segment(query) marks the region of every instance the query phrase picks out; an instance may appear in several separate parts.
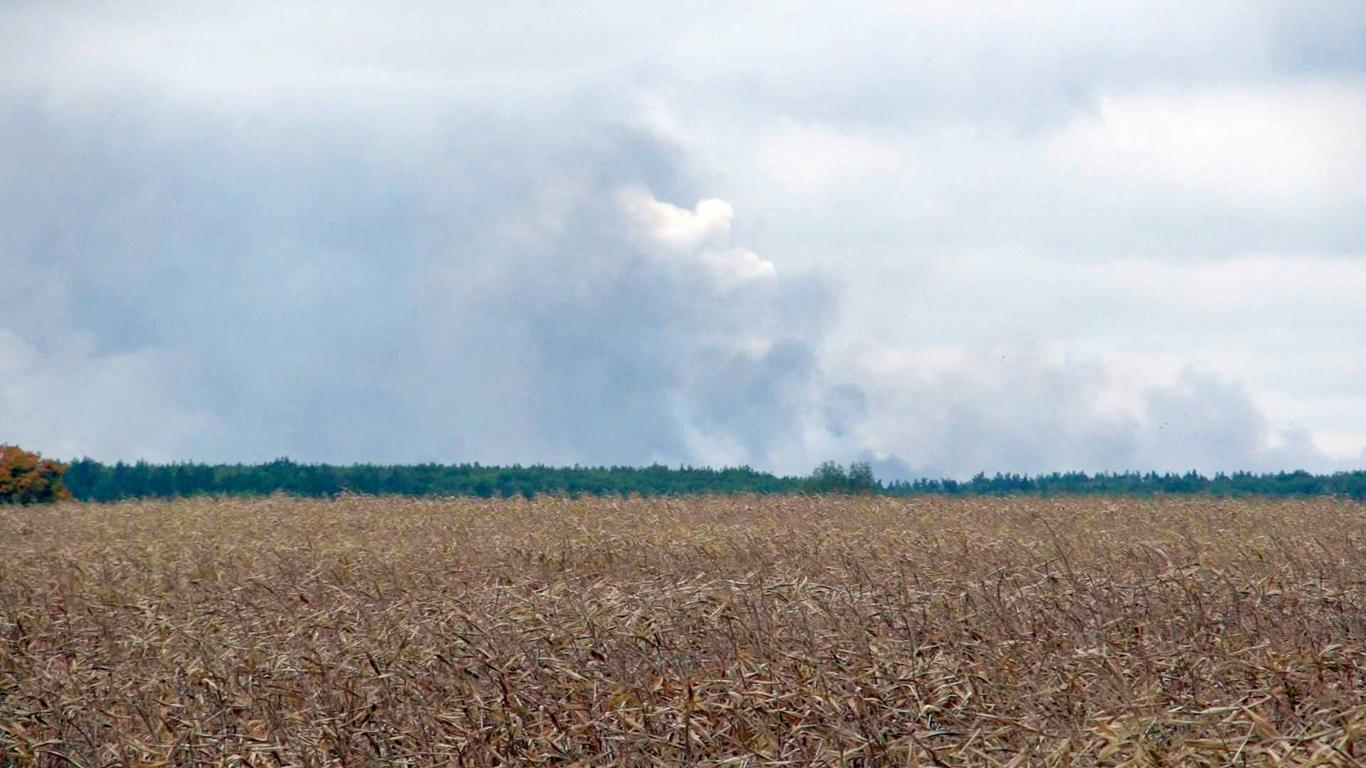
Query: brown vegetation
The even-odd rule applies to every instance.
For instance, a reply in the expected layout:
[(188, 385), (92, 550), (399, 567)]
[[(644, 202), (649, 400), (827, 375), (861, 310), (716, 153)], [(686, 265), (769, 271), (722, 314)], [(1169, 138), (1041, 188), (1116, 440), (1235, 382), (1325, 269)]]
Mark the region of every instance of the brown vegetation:
[(282, 499), (0, 508), (0, 764), (27, 765), (1012, 765), (1355, 765), (1366, 760), (1366, 506), (1348, 502), (1066, 499), (717, 498), (684, 500), (419, 501), (352, 497), (329, 502)]

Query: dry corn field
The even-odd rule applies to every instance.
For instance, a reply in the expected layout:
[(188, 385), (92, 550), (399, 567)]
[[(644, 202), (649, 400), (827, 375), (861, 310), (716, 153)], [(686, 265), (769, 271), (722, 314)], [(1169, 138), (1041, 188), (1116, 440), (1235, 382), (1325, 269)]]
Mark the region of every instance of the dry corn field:
[(745, 498), (494, 501), (361, 498), (315, 501), (279, 498), (0, 509), (0, 766), (255, 765), (266, 766), (483, 765), (1366, 765), (1366, 505), (1327, 500)]

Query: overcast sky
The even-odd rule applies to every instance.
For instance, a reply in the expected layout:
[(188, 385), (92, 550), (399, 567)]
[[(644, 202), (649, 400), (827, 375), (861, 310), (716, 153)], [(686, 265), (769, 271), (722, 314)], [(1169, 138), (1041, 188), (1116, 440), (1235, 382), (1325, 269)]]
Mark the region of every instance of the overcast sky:
[(1346, 469), (1366, 465), (1366, 3), (1344, 2), (944, 3), (369, 3), (41, 3), (0, 4), (0, 438), (67, 459), (254, 460), (734, 464), (803, 473), (823, 459), (870, 460), (884, 477), (1005, 471)]

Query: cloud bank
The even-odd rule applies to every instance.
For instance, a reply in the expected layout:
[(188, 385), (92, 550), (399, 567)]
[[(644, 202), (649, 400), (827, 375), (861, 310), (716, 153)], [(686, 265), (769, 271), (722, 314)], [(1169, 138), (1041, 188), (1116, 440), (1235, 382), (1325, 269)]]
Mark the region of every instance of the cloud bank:
[(885, 476), (991, 471), (1342, 468), (1366, 461), (1366, 304), (1366, 136), (1366, 15), (1358, 4), (1121, 4), (1101, 15), (1064, 3), (1017, 15), (951, 4), (831, 13), (593, 4), (562, 15), (408, 2), (382, 14), (361, 5), (10, 6), (0, 12), (0, 437), (60, 456), (217, 460), (432, 461), (740, 464), (799, 473), (826, 459), (872, 458)]

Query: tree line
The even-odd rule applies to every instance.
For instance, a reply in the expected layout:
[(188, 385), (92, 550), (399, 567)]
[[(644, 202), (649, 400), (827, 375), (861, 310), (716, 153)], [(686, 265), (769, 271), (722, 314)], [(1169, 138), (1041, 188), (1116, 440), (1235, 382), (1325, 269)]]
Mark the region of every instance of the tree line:
[(645, 467), (605, 467), (489, 466), (476, 463), (396, 465), (363, 464), (347, 465), (307, 464), (281, 459), (261, 464), (207, 464), (193, 463), (151, 464), (147, 462), (104, 464), (87, 458), (69, 463), (64, 484), (78, 500), (111, 501), (134, 498), (212, 495), (251, 496), (280, 492), (307, 497), (327, 497), (347, 493), (419, 496), (531, 497), (542, 494), (643, 496), (752, 493), (767, 494), (795, 492), (800, 484), (791, 479), (745, 467), (718, 469), (654, 465)]
[(1196, 472), (1178, 473), (1135, 472), (1090, 474), (1079, 472), (1041, 474), (1032, 476), (1019, 474), (977, 475), (967, 481), (926, 479), (886, 484), (883, 492), (898, 495), (933, 494), (996, 496), (1018, 494), (1051, 495), (1103, 495), (1126, 496), (1181, 495), (1300, 497), (1331, 496), (1366, 500), (1366, 470), (1345, 471), (1328, 474), (1315, 474), (1302, 470), (1269, 473), (1233, 472), (1206, 476)]
[(1199, 494), (1221, 496), (1339, 496), (1366, 500), (1366, 471), (1314, 474), (1303, 471), (1257, 474), (1245, 472), (1207, 476), (1196, 473), (1124, 473), (980, 474), (968, 480), (937, 479), (885, 482), (876, 479), (868, 464), (826, 462), (807, 476), (782, 476), (745, 467), (719, 469), (682, 466), (609, 467), (491, 466), (478, 464), (354, 465), (306, 464), (283, 459), (261, 464), (123, 463), (106, 464), (85, 457), (67, 465), (64, 485), (77, 500), (108, 501), (148, 497), (265, 495), (278, 492), (311, 497), (328, 497), (346, 493), (422, 496), (529, 497), (545, 494), (577, 495), (659, 496), (704, 494), (859, 493), (901, 496), (924, 495), (1122, 495)]
[(42, 503), (70, 498), (93, 501), (204, 496), (256, 496), (280, 493), (309, 497), (331, 497), (346, 493), (417, 496), (530, 497), (546, 494), (568, 495), (667, 496), (715, 494), (837, 493), (841, 494), (997, 496), (1018, 494), (1147, 496), (1163, 494), (1294, 497), (1333, 496), (1366, 500), (1366, 470), (1318, 474), (1301, 471), (1256, 474), (1245, 472), (1207, 476), (1196, 473), (1124, 473), (980, 474), (968, 480), (935, 479), (883, 482), (876, 478), (869, 464), (825, 462), (807, 476), (782, 476), (749, 468), (668, 467), (663, 465), (598, 467), (490, 466), (476, 463), (395, 465), (366, 464), (338, 465), (300, 463), (284, 458), (262, 464), (147, 463), (103, 463), (87, 457), (65, 465), (14, 446), (0, 445), (0, 503)]

